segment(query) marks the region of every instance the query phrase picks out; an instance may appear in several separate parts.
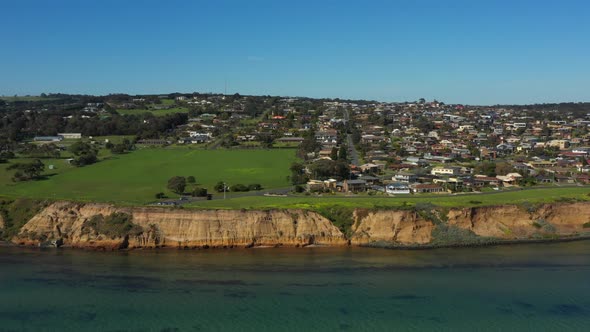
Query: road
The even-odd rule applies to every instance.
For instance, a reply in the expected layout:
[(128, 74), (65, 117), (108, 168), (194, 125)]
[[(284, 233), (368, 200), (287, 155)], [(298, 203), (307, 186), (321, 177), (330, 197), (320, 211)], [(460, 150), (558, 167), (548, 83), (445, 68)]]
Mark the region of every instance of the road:
[[(352, 164), (356, 166), (360, 166), (360, 163), (358, 155), (358, 151), (357, 151), (352, 139), (352, 134), (348, 133), (347, 136), (347, 142), (351, 163)], [(346, 107), (344, 110), (344, 119), (346, 120), (347, 124), (350, 120), (349, 110)]]

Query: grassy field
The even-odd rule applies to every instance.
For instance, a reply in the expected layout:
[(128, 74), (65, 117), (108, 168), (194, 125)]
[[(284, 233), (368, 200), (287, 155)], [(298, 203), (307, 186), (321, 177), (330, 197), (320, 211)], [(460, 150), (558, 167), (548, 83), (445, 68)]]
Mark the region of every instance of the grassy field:
[(90, 166), (78, 168), (67, 165), (64, 160), (44, 160), (46, 165), (55, 164), (59, 168), (45, 172), (54, 174), (43, 180), (19, 183), (13, 183), (10, 179), (13, 174), (5, 169), (9, 164), (0, 165), (0, 196), (110, 202), (121, 204), (142, 204), (154, 201), (154, 195), (159, 192), (165, 192), (171, 197), (176, 196), (166, 190), (167, 180), (173, 176), (194, 176), (198, 184), (210, 189), (219, 181), (224, 181), (230, 185), (239, 183), (247, 185), (257, 183), (268, 189), (288, 186), (289, 165), (296, 160), (294, 150), (202, 150), (180, 149), (157, 149), (147, 148), (128, 154), (115, 156)]
[(164, 109), (117, 109), (117, 112), (122, 115), (134, 115), (132, 114), (138, 115), (144, 113), (151, 113), (156, 116), (164, 116), (169, 114), (180, 113), (188, 113), (188, 109), (187, 108), (179, 107), (174, 107), (176, 108)]
[(216, 200), (191, 203), (188, 207), (210, 209), (242, 209), (298, 208), (309, 209), (319, 209), (332, 206), (367, 208), (378, 208), (399, 207), (410, 204), (423, 203), (430, 203), (443, 207), (466, 207), (508, 204), (553, 202), (566, 199), (590, 200), (590, 187), (569, 187), (565, 188), (553, 187), (527, 190), (522, 190), (502, 192), (497, 192), (485, 194), (457, 195), (453, 196), (443, 195), (422, 195), (402, 197), (344, 197), (332, 196), (316, 197), (312, 196), (292, 197), (245, 197), (222, 200)]

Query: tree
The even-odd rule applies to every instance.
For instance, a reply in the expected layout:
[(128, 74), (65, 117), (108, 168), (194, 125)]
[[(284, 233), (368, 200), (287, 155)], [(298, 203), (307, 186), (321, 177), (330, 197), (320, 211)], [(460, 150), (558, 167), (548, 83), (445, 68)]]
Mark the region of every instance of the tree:
[(249, 184), (248, 186), (248, 190), (259, 191), (257, 190), (262, 190), (262, 185), (260, 184)]
[(305, 172), (305, 167), (302, 163), (293, 162), (290, 167), (291, 175), (290, 177), (292, 184), (297, 185), (301, 184), (305, 184), (308, 180), (307, 174)]
[(95, 148), (90, 144), (85, 142), (80, 141), (75, 143), (70, 146), (69, 151), (73, 153), (78, 158), (74, 158), (73, 164), (80, 167), (92, 164), (98, 162), (97, 152)]
[(248, 191), (248, 186), (241, 184), (235, 184), (230, 187), (230, 190), (233, 192), (244, 192)]
[(346, 145), (342, 144), (340, 147), (338, 154), (338, 159), (341, 160), (347, 160), (348, 156), (347, 157), (348, 150)]
[(224, 182), (220, 181), (214, 186), (214, 190), (216, 190), (218, 192), (222, 192), (225, 190), (223, 189), (227, 190), (227, 188)]
[(13, 181), (25, 181), (35, 179), (39, 177), (45, 168), (45, 165), (38, 158), (36, 160), (30, 163), (16, 163), (9, 166), (6, 170), (17, 170), (13, 177)]
[(173, 192), (178, 194), (182, 194), (184, 192), (186, 185), (186, 178), (181, 176), (174, 176), (168, 180), (168, 183), (167, 188)]
[(334, 146), (331, 150), (330, 158), (333, 160), (337, 160), (338, 158), (338, 149), (335, 147)]
[(208, 193), (206, 188), (202, 188), (198, 187), (194, 189), (191, 194), (194, 197), (206, 197)]
[(188, 176), (186, 180), (188, 184), (189, 183), (192, 184), (196, 183), (196, 180), (194, 176)]
[(500, 162), (495, 164), (495, 171), (496, 175), (505, 175), (507, 174), (515, 171), (511, 164), (504, 162)]

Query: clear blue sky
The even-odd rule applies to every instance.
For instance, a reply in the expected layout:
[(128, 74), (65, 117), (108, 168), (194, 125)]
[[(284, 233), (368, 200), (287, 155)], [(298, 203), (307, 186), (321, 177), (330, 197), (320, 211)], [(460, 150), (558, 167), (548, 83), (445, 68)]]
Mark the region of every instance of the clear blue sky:
[(37, 0), (0, 0), (0, 31), (2, 35), (0, 51), (0, 95), (31, 94), (54, 92), (93, 94), (124, 93), (223, 92), (226, 80), (228, 93), (375, 99), (385, 101), (412, 101), (421, 97), (453, 103), (487, 104), (568, 101), (590, 101), (590, 1), (543, 1), (414, 0), (394, 1), (225, 1)]

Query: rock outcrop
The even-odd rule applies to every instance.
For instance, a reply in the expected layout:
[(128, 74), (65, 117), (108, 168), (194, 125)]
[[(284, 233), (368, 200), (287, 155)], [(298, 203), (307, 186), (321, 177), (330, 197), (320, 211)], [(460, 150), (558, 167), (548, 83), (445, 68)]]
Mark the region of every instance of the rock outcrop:
[[(127, 248), (167, 246), (172, 247), (208, 247), (274, 245), (299, 246), (312, 244), (345, 245), (347, 242), (342, 233), (327, 219), (316, 213), (303, 210), (283, 210), (261, 211), (169, 209), (152, 207), (120, 208), (104, 204), (82, 204), (66, 202), (57, 202), (44, 209), (23, 226), (18, 236), (12, 241), (21, 244), (36, 244), (53, 239), (62, 239), (64, 245), (75, 247)], [(95, 232), (87, 224), (96, 215), (108, 216), (116, 212), (120, 212), (132, 215), (132, 223), (142, 228), (139, 233), (125, 236), (109, 236)]]

